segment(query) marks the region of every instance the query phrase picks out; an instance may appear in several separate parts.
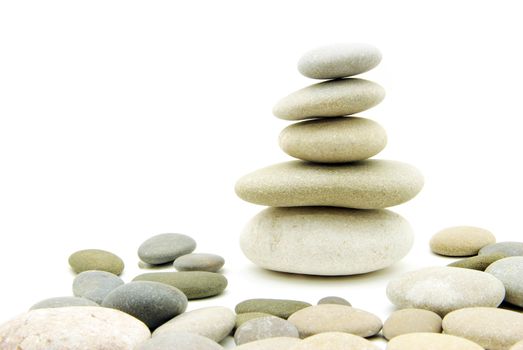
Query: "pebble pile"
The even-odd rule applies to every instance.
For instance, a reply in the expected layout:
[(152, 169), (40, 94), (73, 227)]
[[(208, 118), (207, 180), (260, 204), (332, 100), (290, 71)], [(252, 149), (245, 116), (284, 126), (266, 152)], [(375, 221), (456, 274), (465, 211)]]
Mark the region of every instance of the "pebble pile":
[(298, 122), (287, 127), (281, 132), (279, 142), (283, 151), (298, 160), (281, 163), (261, 169), (245, 176), (238, 181), (235, 189), (239, 197), (248, 202), (269, 206), (250, 221), (241, 236), (241, 247), (245, 255), (255, 264), (267, 269), (284, 272), (315, 275), (350, 275), (371, 272), (390, 266), (405, 256), (413, 245), (413, 236), (409, 223), (399, 215), (385, 209), (405, 202), (416, 196), (423, 186), (423, 179), (418, 170), (407, 164), (394, 161), (369, 159), (383, 150), (387, 142), (385, 129), (375, 121), (354, 115), (379, 104), (385, 96), (384, 89), (376, 83), (353, 76), (369, 71), (381, 62), (381, 53), (375, 47), (364, 44), (341, 44), (314, 49), (300, 59), (298, 66), (300, 72), (307, 77), (315, 79), (330, 79), (299, 90), (284, 98), (275, 105), (273, 112), (279, 118)]

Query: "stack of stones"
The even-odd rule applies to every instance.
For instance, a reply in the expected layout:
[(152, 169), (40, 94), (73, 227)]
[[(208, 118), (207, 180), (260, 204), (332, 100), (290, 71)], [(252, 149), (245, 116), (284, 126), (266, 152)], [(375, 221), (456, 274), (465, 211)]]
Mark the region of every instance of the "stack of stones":
[(241, 236), (241, 249), (252, 262), (266, 269), (284, 272), (317, 275), (348, 275), (366, 273), (387, 267), (404, 257), (413, 245), (413, 234), (409, 223), (399, 215), (384, 209), (406, 202), (418, 194), (423, 185), (423, 178), (419, 171), (410, 165), (394, 161), (369, 159), (384, 149), (387, 139), (385, 130), (376, 121), (352, 115), (366, 110), (380, 103), (386, 93), (378, 83), (358, 78), (346, 78), (372, 70), (381, 60), (381, 53), (375, 47), (364, 44), (341, 44), (315, 49), (305, 54), (298, 63), (298, 70), (307, 77), (315, 79), (330, 79), (294, 92), (277, 103), (272, 112), (279, 118), (292, 121), (305, 120), (288, 126), (280, 133), (280, 145), (284, 152), (299, 159), (270, 166), (244, 176), (236, 183), (236, 194), (245, 201), (271, 207), (262, 211), (250, 221)]

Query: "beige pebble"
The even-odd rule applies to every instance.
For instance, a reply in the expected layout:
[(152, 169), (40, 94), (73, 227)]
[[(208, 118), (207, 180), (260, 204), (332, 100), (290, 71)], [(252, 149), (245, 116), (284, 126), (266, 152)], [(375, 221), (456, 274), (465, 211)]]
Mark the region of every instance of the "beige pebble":
[(388, 344), (386, 349), (389, 350), (485, 350), (479, 345), (473, 342), (463, 338), (445, 334), (429, 333), (412, 333), (394, 337)]
[(359, 336), (351, 334), (339, 332), (326, 332), (312, 336), (305, 339), (300, 343), (289, 349), (290, 350), (379, 350), (380, 348), (371, 342)]
[(391, 339), (397, 336), (410, 333), (441, 333), (442, 318), (437, 314), (428, 310), (418, 309), (404, 309), (393, 312), (385, 322), (383, 328), (383, 334), (386, 339)]
[(481, 228), (469, 226), (458, 226), (447, 228), (438, 232), (431, 238), (430, 243), (431, 250), (435, 253), (440, 255), (457, 257), (460, 256), (468, 256), (477, 255), (480, 249), (496, 242), (496, 238), (491, 232)]

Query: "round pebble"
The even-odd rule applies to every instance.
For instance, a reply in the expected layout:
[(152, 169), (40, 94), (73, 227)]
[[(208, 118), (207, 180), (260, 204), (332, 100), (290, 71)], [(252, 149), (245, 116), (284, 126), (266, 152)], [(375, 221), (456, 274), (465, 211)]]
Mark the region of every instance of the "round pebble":
[(301, 340), (297, 338), (283, 337), (276, 337), (272, 338), (268, 338), (251, 342), (235, 347), (234, 349), (239, 350), (286, 350), (291, 348), (291, 347), (301, 343)]
[(257, 312), (262, 312), (285, 319), (287, 319), (291, 315), (296, 312), (307, 307), (311, 306), (311, 304), (302, 301), (279, 299), (250, 299), (241, 302), (235, 306), (235, 310), (237, 314)]
[(120, 311), (99, 307), (65, 307), (57, 308), (32, 310), (0, 326), (0, 348), (4, 350), (60, 350), (64, 349), (71, 350), (132, 350), (139, 344), (147, 340), (151, 336), (148, 328), (140, 321)]
[(253, 319), (265, 317), (272, 316), (271, 314), (260, 312), (249, 312), (245, 313), (241, 313), (236, 315), (236, 319), (235, 328), (239, 328), (242, 324)]
[(523, 257), (515, 256), (498, 260), (489, 266), (485, 271), (486, 272), (492, 275), (501, 281), (505, 287), (506, 292), (505, 301), (518, 306), (523, 307)]
[(184, 312), (187, 306), (187, 298), (181, 291), (171, 286), (160, 283), (140, 281), (141, 282), (133, 282), (120, 286), (107, 295), (102, 304), (103, 307), (111, 308), (120, 310), (129, 314), (144, 322), (150, 329), (154, 329), (176, 316)]
[(190, 253), (196, 249), (196, 242), (190, 237), (186, 235), (175, 233), (165, 233), (151, 237), (141, 244), (138, 250), (138, 256), (145, 263), (153, 265), (158, 265), (172, 262), (179, 257)]
[(506, 257), (506, 255), (502, 253), (493, 253), (495, 254), (480, 255), (459, 260), (452, 263), (447, 266), (465, 268), (476, 270), (483, 271), (490, 265), (496, 261), (502, 259)]
[(185, 272), (168, 272), (148, 273), (142, 274), (134, 278), (134, 281), (152, 281), (167, 284), (180, 290), (186, 295), (189, 300), (205, 298), (215, 296), (221, 294), (227, 286), (228, 282), (226, 278), (221, 274), (201, 271), (187, 271)]
[(410, 333), (393, 338), (388, 344), (386, 349), (389, 350), (484, 350), (482, 347), (475, 343), (463, 338), (445, 334), (427, 333)]
[(105, 271), (116, 275), (120, 275), (124, 268), (124, 263), (122, 259), (110, 252), (97, 249), (88, 249), (75, 252), (69, 258), (69, 264), (75, 273), (80, 273), (85, 271), (94, 270)]
[(475, 306), (488, 306), (497, 307), (503, 301), (505, 294), (504, 286), (498, 279), (487, 273), (474, 270), (451, 267), (430, 267), (406, 273), (389, 282), (387, 289), (387, 295), (390, 301), (400, 308), (419, 308), (429, 310), (444, 315), (454, 310)]
[(279, 138), (279, 144), (283, 151), (293, 157), (303, 160), (321, 163), (344, 163), (365, 160), (381, 152), (387, 144), (387, 136), (384, 128), (376, 122), (369, 119), (353, 117), (341, 117), (310, 120), (290, 125), (281, 132)]
[(193, 253), (194, 254), (189, 254), (179, 257), (175, 260), (173, 265), (176, 270), (181, 271), (199, 271), (216, 272), (220, 270), (223, 266), (225, 262), (224, 258), (218, 255), (213, 254)]
[(341, 332), (348, 333), (364, 337), (369, 337), (377, 334), (382, 329), (382, 322), (377, 316), (365, 311), (347, 306), (322, 304), (305, 308), (291, 315), (287, 320), (296, 326), (302, 338), (325, 332)]
[(319, 47), (308, 52), (301, 57), (298, 63), (298, 69), (304, 76), (315, 79), (331, 79), (342, 78), (357, 75), (369, 71), (378, 65), (382, 58), (381, 52), (375, 47), (371, 45), (363, 43), (343, 43)]
[(343, 298), (336, 296), (327, 296), (329, 297), (325, 297), (319, 300), (317, 304), (319, 305), (324, 304), (332, 304), (339, 305), (352, 306), (350, 302)]
[(123, 280), (114, 274), (103, 271), (85, 271), (76, 276), (73, 282), (73, 294), (78, 297), (82, 297), (93, 301), (98, 304), (101, 304), (106, 296), (114, 289), (124, 284)]
[(354, 78), (336, 80), (324, 82), (312, 85), (297, 91), (280, 100), (273, 108), (273, 113), (276, 117), (287, 120), (297, 120), (321, 117), (336, 117), (354, 114), (364, 111), (379, 104), (385, 98), (385, 90), (379, 84), (366, 80)]
[(504, 254), (508, 257), (513, 256), (523, 256), (523, 242), (500, 242), (498, 243), (492, 244), (484, 247), (479, 251), (478, 255), (488, 255), (496, 253), (500, 253)]
[(295, 345), (288, 350), (379, 350), (380, 348), (366, 339), (356, 335), (338, 332), (326, 332), (309, 337), (305, 339), (300, 343)]
[(160, 336), (154, 337), (142, 343), (133, 350), (223, 350), (223, 347), (210, 339), (193, 333), (183, 332), (172, 332), (164, 334)]
[(294, 325), (287, 321), (278, 317), (271, 316), (267, 317), (253, 319), (242, 324), (236, 331), (234, 335), (235, 344), (240, 345), (254, 341), (264, 339), (278, 337), (290, 337), (299, 338), (299, 334), (297, 329)]
[(74, 297), (67, 296), (63, 297), (55, 297), (43, 300), (33, 305), (30, 309), (31, 310), (49, 308), (55, 308), (77, 306), (88, 306), (95, 307), (99, 306), (97, 303), (87, 299), (79, 297)]
[(435, 234), (430, 241), (430, 247), (433, 252), (440, 255), (449, 256), (466, 256), (477, 255), (480, 249), (496, 242), (495, 236), (491, 232), (481, 228), (469, 226), (458, 226), (445, 229)]
[(437, 314), (428, 310), (418, 309), (404, 309), (393, 312), (385, 322), (383, 328), (383, 334), (386, 339), (391, 339), (397, 336), (410, 333), (441, 333), (442, 327), (442, 318)]

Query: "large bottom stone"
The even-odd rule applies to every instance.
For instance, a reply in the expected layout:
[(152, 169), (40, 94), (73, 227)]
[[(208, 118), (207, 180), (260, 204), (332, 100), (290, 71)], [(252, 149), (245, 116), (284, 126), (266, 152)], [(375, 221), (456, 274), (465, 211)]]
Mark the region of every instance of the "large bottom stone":
[(409, 223), (399, 215), (387, 210), (359, 210), (330, 207), (294, 207), (290, 208), (267, 208), (254, 217), (247, 225), (241, 236), (240, 245), (244, 253), (253, 263), (266, 269), (284, 272), (315, 275), (349, 275), (365, 273), (382, 269), (391, 265), (403, 258), (411, 249), (413, 242), (413, 234)]

